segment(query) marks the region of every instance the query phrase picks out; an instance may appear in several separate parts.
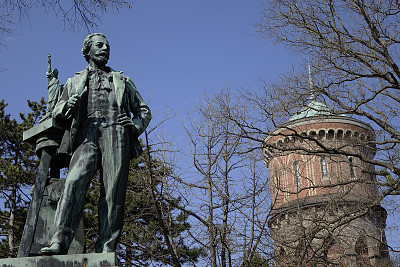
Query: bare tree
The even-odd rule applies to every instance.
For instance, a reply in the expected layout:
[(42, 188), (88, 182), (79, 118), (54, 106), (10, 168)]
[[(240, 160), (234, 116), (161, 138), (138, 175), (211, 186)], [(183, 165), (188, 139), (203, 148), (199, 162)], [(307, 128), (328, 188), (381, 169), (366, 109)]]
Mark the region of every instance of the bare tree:
[(45, 0), (5, 0), (0, 3), (0, 46), (4, 46), (2, 39), (13, 32), (12, 27), (13, 24), (21, 23), (27, 20), (29, 20), (31, 8), (37, 7), (41, 7), (48, 13), (52, 14), (63, 21), (65, 27), (73, 29), (82, 29), (88, 31), (101, 22), (102, 16), (105, 12), (114, 11), (118, 11), (123, 8), (132, 8), (133, 1), (129, 0), (108, 0), (72, 1)]
[[(187, 130), (190, 141), (191, 153), (194, 171), (193, 176), (180, 180), (185, 182), (185, 189), (190, 191), (186, 198), (189, 205), (185, 208), (195, 212), (193, 218), (198, 221), (192, 232), (193, 239), (203, 245), (210, 254), (208, 265), (213, 266), (250, 266), (258, 256), (261, 261), (270, 259), (271, 247), (271, 240), (268, 236), (267, 219), (269, 211), (268, 181), (260, 170), (261, 157), (260, 150), (261, 144), (249, 139), (244, 139), (241, 128), (233, 121), (229, 119), (229, 114), (238, 112), (242, 114), (247, 113), (246, 108), (234, 92), (228, 89), (224, 89), (214, 94), (206, 95), (199, 103), (195, 112), (191, 112), (191, 125)], [(259, 153), (255, 158), (254, 153)]]
[[(371, 162), (389, 171), (396, 178), (400, 173), (398, 167), (399, 159), (397, 145), (400, 136), (398, 127), (399, 85), (400, 73), (397, 61), (399, 49), (399, 26), (398, 14), (400, 7), (396, 1), (316, 1), (312, 0), (300, 1), (292, 1), (267, 1), (263, 12), (264, 18), (259, 27), (260, 33), (286, 45), (309, 56), (312, 63), (313, 75), (316, 82), (315, 91), (320, 101), (325, 102), (331, 109), (331, 113), (353, 115), (373, 125), (377, 133), (377, 149), (382, 152), (379, 159)], [(305, 83), (308, 79), (302, 75), (285, 76), (286, 82), (282, 84), (274, 85), (273, 91), (278, 93), (268, 95), (271, 99), (271, 106), (287, 112), (283, 114), (285, 119), (292, 115), (306, 102), (310, 92), (309, 88)], [(396, 193), (396, 183), (390, 186), (385, 194), (391, 194)], [(284, 101), (280, 105), (277, 101)], [(281, 109), (282, 105), (288, 108)]]
[[(231, 116), (231, 120), (236, 122), (246, 133), (263, 133), (267, 136), (281, 135), (282, 145), (273, 142), (264, 143), (264, 147), (283, 155), (307, 155), (306, 159), (328, 157), (339, 165), (347, 164), (347, 171), (352, 175), (352, 168), (358, 169), (364, 177), (377, 177), (369, 179), (336, 180), (330, 187), (345, 188), (368, 184), (378, 187), (379, 191), (368, 205), (354, 206), (347, 211), (341, 210), (335, 218), (319, 220), (330, 217), (313, 218), (312, 227), (298, 228), (297, 232), (304, 232), (302, 239), (291, 240), (297, 258), (303, 258), (297, 263), (300, 267), (310, 256), (321, 257), (326, 249), (318, 248), (311, 244), (318, 237), (322, 240), (319, 244), (326, 247), (333, 247), (332, 238), (326, 233), (322, 238), (321, 233), (328, 230), (333, 234), (340, 230), (343, 225), (352, 221), (364, 218), (374, 210), (380, 202), (394, 195), (399, 195), (400, 177), (399, 131), (400, 73), (398, 64), (400, 23), (399, 18), (400, 7), (398, 1), (372, 1), (354, 0), (350, 1), (322, 0), (307, 0), (301, 1), (284, 0), (280, 1), (265, 1), (262, 13), (263, 18), (257, 28), (261, 36), (270, 38), (285, 45), (309, 59), (315, 84), (311, 83), (304, 68), (282, 76), (278, 82), (266, 85), (262, 92), (249, 92), (244, 95), (248, 101), (252, 101), (265, 115), (255, 122)], [(323, 115), (352, 117), (368, 124), (374, 129), (375, 134), (373, 138), (358, 139), (354, 138), (338, 145), (333, 145), (320, 141), (319, 133), (302, 135), (300, 131), (287, 121), (296, 118), (297, 112), (308, 109), (312, 112), (321, 112), (310, 104), (313, 100), (324, 106)], [(322, 185), (310, 184), (306, 187), (299, 187), (296, 191), (291, 188), (277, 188), (282, 192), (291, 195), (301, 194), (301, 190), (310, 190)], [(341, 207), (339, 194), (326, 208), (327, 213), (333, 213), (332, 207)], [(357, 240), (358, 247), (363, 249), (365, 241)], [(297, 172), (291, 165), (286, 172), (292, 171), (295, 178)], [(341, 136), (340, 132), (333, 132), (334, 136)], [(265, 122), (264, 127), (260, 127), (260, 120)], [(324, 222), (329, 228), (316, 222)], [(387, 245), (384, 237), (380, 242)], [(323, 136), (329, 137), (329, 133), (322, 133)], [(274, 131), (277, 127), (281, 127), (279, 132)], [(296, 251), (299, 247), (303, 252)], [(305, 175), (304, 179), (311, 179)], [(359, 255), (365, 253), (360, 250)]]
[(4, 0), (1, 6), (5, 13), (4, 15), (10, 15), (12, 19), (10, 19), (11, 21), (18, 22), (29, 18), (30, 8), (40, 6), (47, 12), (52, 12), (56, 17), (60, 17), (64, 22), (67, 27), (76, 28), (84, 27), (87, 30), (91, 28), (101, 21), (101, 17), (104, 12), (111, 11), (117, 11), (122, 8), (131, 8), (133, 1), (117, 0), (93, 1), (95, 0), (87, 1), (71, 1), (68, 3), (55, 0), (42, 0), (38, 1), (30, 0)]

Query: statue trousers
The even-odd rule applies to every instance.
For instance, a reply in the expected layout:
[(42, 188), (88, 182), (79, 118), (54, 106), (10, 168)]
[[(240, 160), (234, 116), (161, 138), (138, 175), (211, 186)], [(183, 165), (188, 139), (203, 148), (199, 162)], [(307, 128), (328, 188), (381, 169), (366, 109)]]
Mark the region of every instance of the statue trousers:
[(79, 130), (77, 134), (77, 140), (80, 144), (74, 152), (71, 159), (64, 189), (62, 196), (58, 204), (55, 219), (55, 226), (56, 232), (50, 243), (59, 243), (65, 252), (71, 243), (83, 214), (85, 198), (85, 195), (92, 179), (97, 170), (100, 170), (100, 184), (101, 190), (98, 205), (99, 231), (99, 236), (96, 245), (96, 252), (108, 252), (115, 251), (123, 226), (125, 197), (129, 170), (130, 157), (129, 144), (130, 137), (129, 130), (120, 125), (112, 125), (104, 127), (98, 123), (98, 125), (86, 127)]

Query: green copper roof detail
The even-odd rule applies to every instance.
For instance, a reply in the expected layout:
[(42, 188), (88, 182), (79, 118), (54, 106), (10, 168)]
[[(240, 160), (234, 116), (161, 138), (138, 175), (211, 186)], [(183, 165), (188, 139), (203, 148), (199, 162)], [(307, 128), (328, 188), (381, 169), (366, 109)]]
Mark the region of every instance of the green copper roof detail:
[[(330, 108), (325, 104), (316, 100), (316, 92), (313, 81), (311, 71), (311, 66), (309, 62), (308, 64), (308, 69), (309, 75), (308, 79), (310, 96), (310, 102), (304, 107), (294, 115), (290, 117), (288, 121), (292, 121), (300, 119), (309, 117), (322, 116), (328, 116), (337, 115), (339, 114), (334, 114)], [(338, 116), (345, 116), (346, 118), (346, 115), (342, 114)]]
[(329, 107), (325, 104), (315, 100), (311, 100), (307, 105), (308, 106), (303, 107), (301, 110), (291, 117), (290, 117), (288, 121), (293, 121), (299, 119), (310, 117), (321, 116), (327, 116), (334, 115)]
[(289, 121), (291, 121), (303, 118), (316, 116), (325, 115), (333, 115), (328, 106), (316, 100), (316, 94), (312, 77), (311, 70), (311, 65), (309, 61), (308, 66), (308, 78), (310, 97), (310, 102), (298, 112), (289, 119)]

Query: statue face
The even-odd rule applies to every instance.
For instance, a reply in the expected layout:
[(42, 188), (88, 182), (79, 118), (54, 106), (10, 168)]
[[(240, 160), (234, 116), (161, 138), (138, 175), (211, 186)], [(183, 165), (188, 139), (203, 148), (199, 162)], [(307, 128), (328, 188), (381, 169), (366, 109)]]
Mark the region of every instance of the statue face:
[(110, 50), (110, 47), (107, 40), (103, 37), (101, 36), (94, 36), (91, 40), (91, 44), (89, 54), (90, 58), (95, 64), (99, 66), (103, 66), (108, 62)]

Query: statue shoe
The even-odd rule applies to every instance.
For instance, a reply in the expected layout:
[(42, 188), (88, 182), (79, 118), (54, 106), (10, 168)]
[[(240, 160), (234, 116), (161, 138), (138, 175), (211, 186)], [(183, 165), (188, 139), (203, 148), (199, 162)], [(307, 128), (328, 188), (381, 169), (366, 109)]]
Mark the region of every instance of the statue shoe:
[(51, 246), (42, 248), (41, 251), (42, 254), (47, 255), (56, 255), (61, 254), (61, 245), (58, 243), (52, 243)]

